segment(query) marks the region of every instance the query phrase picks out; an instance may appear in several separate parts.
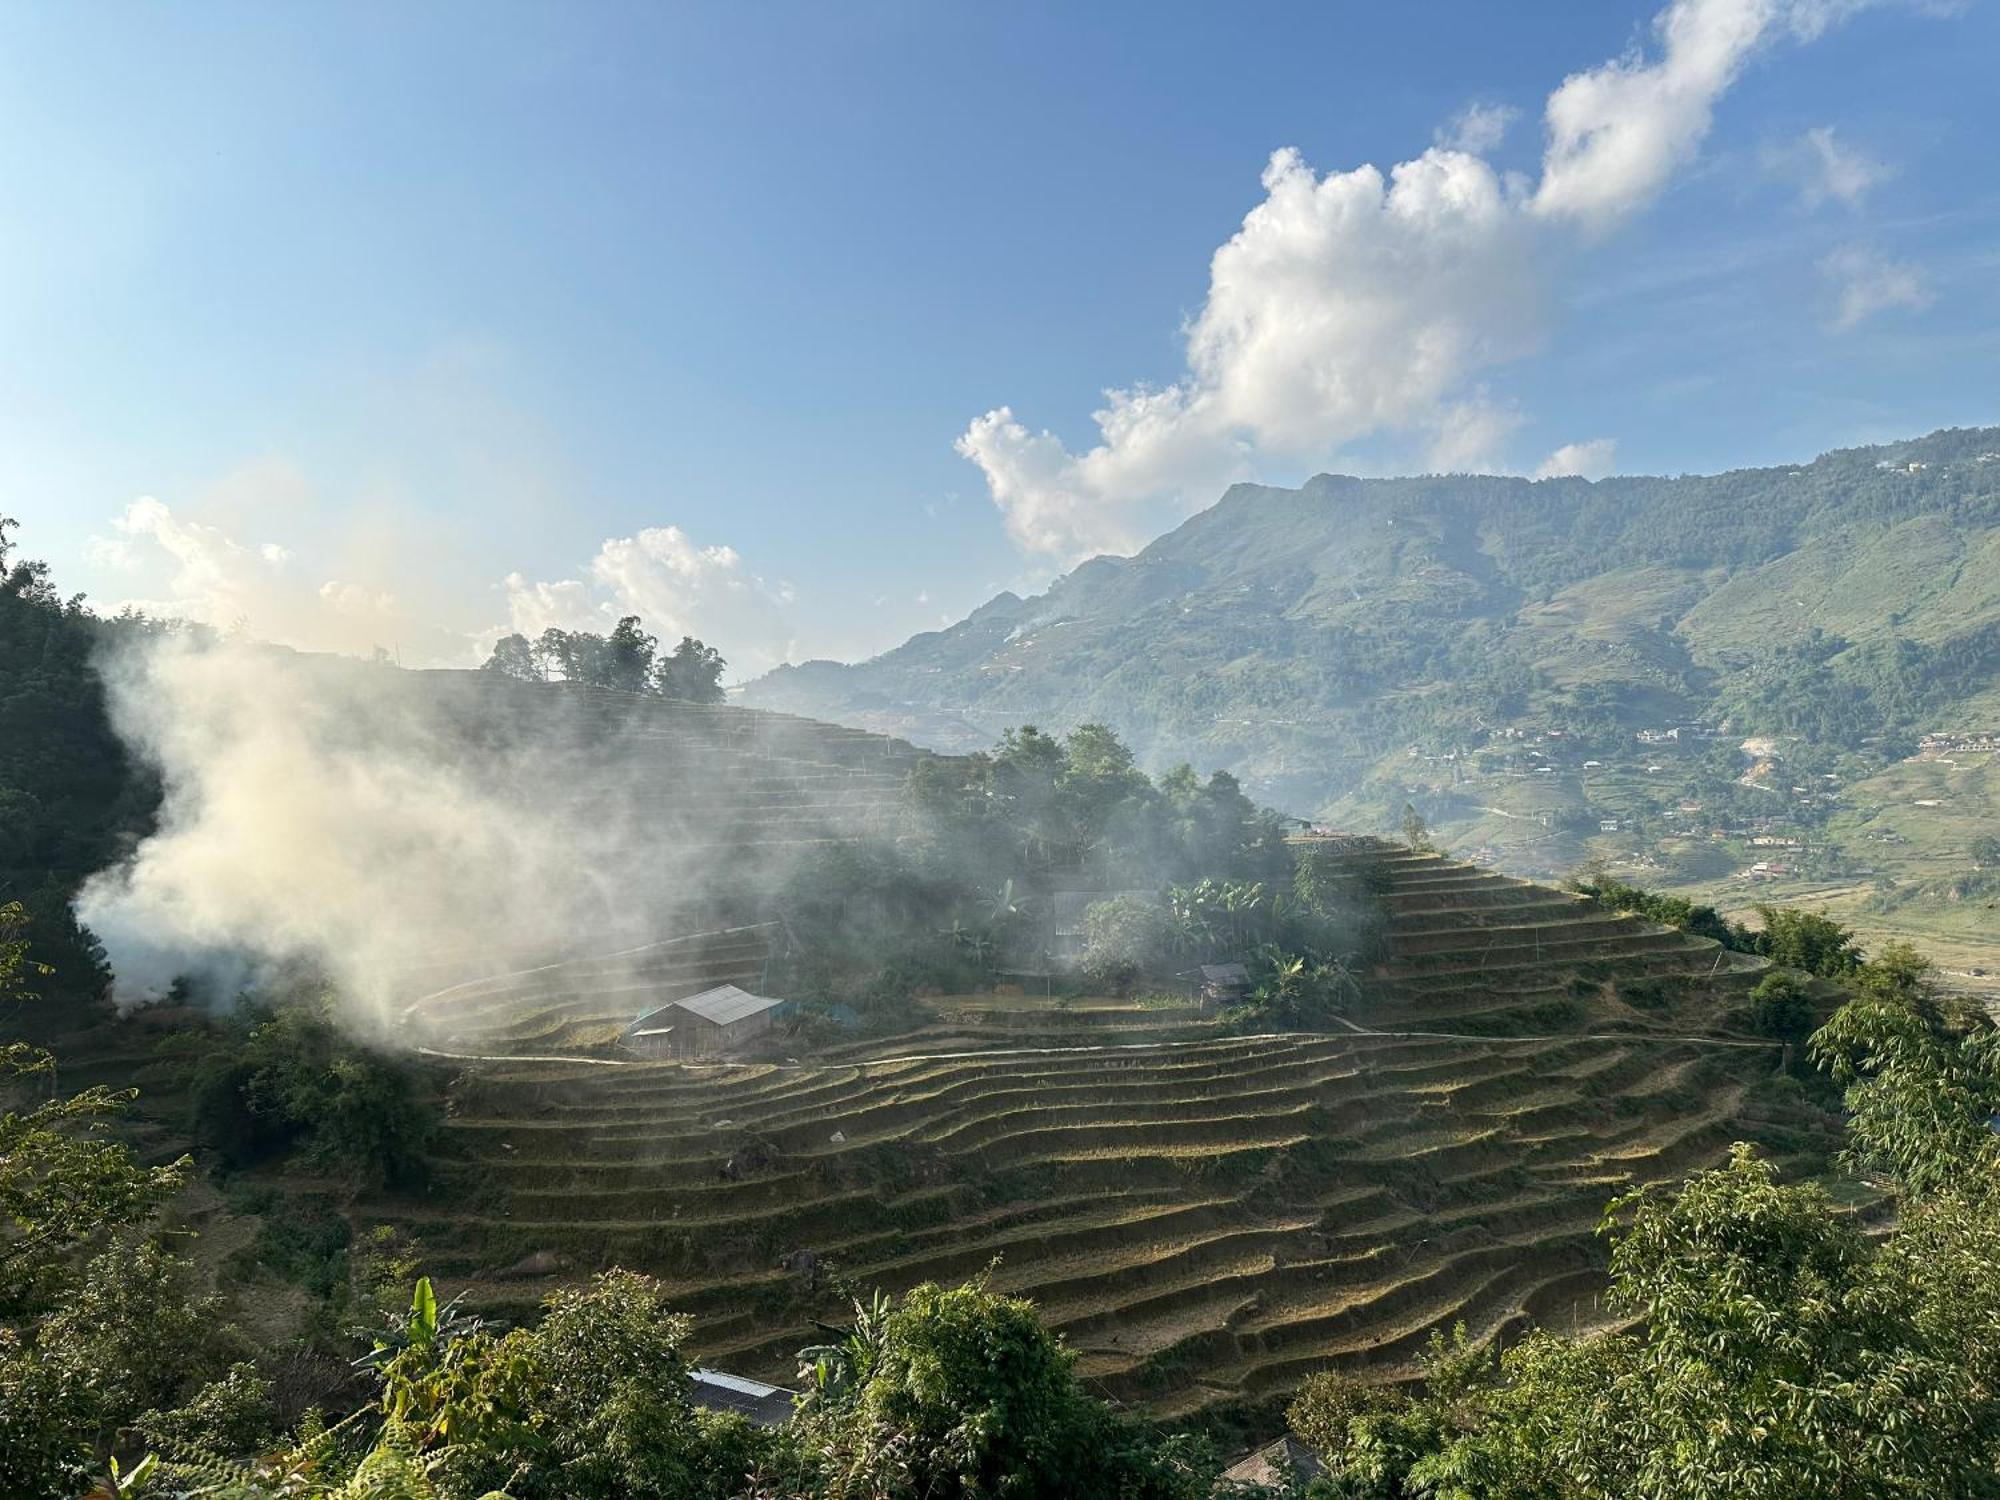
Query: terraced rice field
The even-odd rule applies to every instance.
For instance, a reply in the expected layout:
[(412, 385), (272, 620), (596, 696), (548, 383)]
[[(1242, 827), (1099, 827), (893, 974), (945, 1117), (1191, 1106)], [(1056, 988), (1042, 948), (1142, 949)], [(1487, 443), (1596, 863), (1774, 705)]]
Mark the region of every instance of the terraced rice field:
[(663, 1276), (695, 1323), (700, 1357), (754, 1375), (786, 1378), (817, 1320), (844, 1316), (844, 1291), (992, 1273), (995, 1286), (1033, 1296), (1105, 1393), (1170, 1415), (1234, 1407), (1267, 1411), (1307, 1373), (1331, 1363), (1396, 1377), (1434, 1331), (1462, 1321), (1477, 1336), (1600, 1317), (1598, 1219), (1608, 1198), (1635, 1183), (1675, 1180), (1746, 1135), (1802, 1155), (1824, 1147), (1824, 1124), (1802, 1107), (1778, 1120), (1762, 1100), (1780, 1049), (1730, 1031), (1750, 971), (1710, 943), (1597, 909), (1570, 895), (1378, 841), (1347, 839), (1325, 849), (1322, 866), (1377, 935), (1345, 1033), (1228, 1037), (1195, 1008), (1057, 1014), (942, 1004), (933, 1023), (892, 1042), (857, 1043), (805, 1064), (688, 1065), (616, 1061), (616, 1029), (644, 1008), (723, 981), (757, 989), (774, 929), (743, 925), (452, 985), (411, 1006), (410, 1025), (440, 1049), (478, 1057), (455, 1084), (430, 1200), (360, 1206), (419, 1235), (427, 1263), (489, 1307), (528, 1309), (550, 1282), (618, 1263)]
[(455, 985), (420, 998), (404, 1014), (411, 1035), (442, 1050), (468, 1045), (486, 1053), (528, 1054), (608, 1051), (625, 1025), (642, 1012), (726, 983), (756, 990), (768, 966), (775, 924), (766, 923), (691, 934), (600, 957), (561, 961)]
[(1770, 1122), (1746, 1116), (1744, 1098), (1777, 1062), (1773, 1047), (1640, 1037), (1480, 1038), (1298, 1034), (1143, 1046), (887, 1058), (841, 1065), (707, 1067), (520, 1062), (481, 1065), (458, 1082), (432, 1206), (378, 1205), (421, 1237), (430, 1263), (490, 1305), (527, 1305), (544, 1283), (498, 1275), (536, 1251), (566, 1257), (565, 1275), (617, 1263), (663, 1275), (696, 1322), (701, 1357), (751, 1374), (786, 1375), (815, 1318), (842, 1314), (829, 1267), (862, 1288), (972, 1275), (997, 1260), (994, 1284), (1032, 1296), (1081, 1352), (1084, 1372), (1110, 1394), (1166, 1412), (1271, 1401), (1327, 1362), (1397, 1374), (1432, 1331), (1461, 1320), (1482, 1336), (1537, 1319), (1591, 1318), (1599, 1257), (1592, 1232), (1607, 1197), (1632, 1183), (1674, 1178)]
[(1376, 840), (1345, 840), (1324, 868), (1380, 910), (1385, 954), (1368, 975), (1358, 1016), (1378, 1026), (1504, 1033), (1560, 1029), (1587, 1016), (1665, 1031), (1690, 1022), (1703, 1031), (1752, 984), (1763, 962), (1723, 951), (1717, 944), (1623, 914), (1605, 913), (1580, 897), (1434, 854), (1420, 853)]

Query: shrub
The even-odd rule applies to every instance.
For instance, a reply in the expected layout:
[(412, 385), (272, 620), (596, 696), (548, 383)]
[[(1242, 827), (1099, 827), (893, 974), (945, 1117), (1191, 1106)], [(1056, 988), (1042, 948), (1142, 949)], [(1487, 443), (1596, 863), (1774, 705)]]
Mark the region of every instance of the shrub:
[(236, 1167), (296, 1149), (313, 1164), (358, 1169), (374, 1182), (403, 1186), (420, 1178), (422, 1154), (439, 1127), (433, 1084), (427, 1068), (412, 1056), (390, 1052), (355, 1038), (337, 1019), (331, 1002), (325, 998), (280, 1006), (214, 1048), (197, 1064), (191, 1087), (196, 1137)]
[(1762, 979), (1750, 994), (1752, 1024), (1760, 1033), (1789, 1041), (1802, 1037), (1812, 1028), (1815, 1012), (1807, 987), (1792, 970), (1776, 969)]

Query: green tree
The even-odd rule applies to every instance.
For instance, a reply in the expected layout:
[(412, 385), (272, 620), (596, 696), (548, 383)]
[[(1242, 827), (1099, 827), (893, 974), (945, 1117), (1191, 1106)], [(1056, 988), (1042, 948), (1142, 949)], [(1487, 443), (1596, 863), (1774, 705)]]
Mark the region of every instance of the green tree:
[(1925, 1208), (1913, 1228), (1950, 1271), (1936, 1278), (1899, 1242), (1880, 1253), (1816, 1184), (1788, 1186), (1747, 1146), (1737, 1146), (1726, 1166), (1694, 1175), (1676, 1191), (1643, 1190), (1616, 1201), (1609, 1216), (1613, 1309), (1637, 1320), (1637, 1331), (1572, 1340), (1535, 1334), (1504, 1356), (1497, 1381), (1473, 1389), (1437, 1448), (1410, 1465), (1410, 1491), (1450, 1500), (1567, 1497), (1592, 1500), (1721, 1500), (1748, 1495), (1864, 1500), (1879, 1496), (1991, 1495), (2000, 1442), (2000, 1391), (1990, 1382), (1989, 1320), (2000, 1307), (2000, 1291), (1967, 1264), (1995, 1243), (1992, 1205), (1957, 1217)]
[[(0, 1495), (63, 1500), (80, 1492), (104, 1435), (155, 1396), (182, 1394), (167, 1373), (193, 1374), (212, 1318), (183, 1319), (178, 1265), (137, 1235), (188, 1178), (190, 1159), (150, 1168), (107, 1132), (135, 1095), (99, 1087), (0, 1113)], [(45, 1052), (17, 1042), (0, 1048), (0, 1091), (15, 1095), (55, 1078), (54, 1059)], [(0, 952), (0, 992), (18, 992), (25, 956), (19, 949)]]
[(383, 1409), (412, 1452), (423, 1455), (441, 1500), (470, 1500), (504, 1486), (511, 1500), (701, 1500), (733, 1494), (767, 1442), (738, 1418), (715, 1418), (694, 1411), (683, 1345), (692, 1325), (669, 1309), (660, 1284), (636, 1273), (611, 1270), (588, 1285), (551, 1294), (539, 1324), (498, 1337), (475, 1326), (454, 1334), (449, 1310), (438, 1308), (427, 1281), (421, 1282), (399, 1348), (383, 1366)]
[(534, 645), (523, 634), (513, 633), (499, 639), (487, 661), (482, 666), (482, 671), (523, 681), (538, 682), (544, 679), (544, 658), (538, 654)]
[(1787, 1040), (1802, 1038), (1812, 1027), (1814, 1012), (1810, 991), (1794, 971), (1775, 969), (1760, 980), (1750, 993), (1752, 1025), (1765, 1035)]
[(35, 1356), (45, 1364), (64, 1368), (66, 1387), (80, 1394), (71, 1414), (100, 1451), (125, 1427), (149, 1411), (172, 1408), (192, 1397), (250, 1351), (247, 1341), (227, 1320), (220, 1299), (199, 1290), (192, 1264), (150, 1239), (117, 1238), (91, 1259), (32, 1334)]
[(2000, 836), (1990, 835), (1983, 835), (1973, 838), (1970, 847), (1970, 855), (1975, 866), (1982, 869), (2000, 868)]
[(1982, 1015), (1948, 1007), (1940, 997), (1930, 963), (1906, 943), (1891, 943), (1852, 977), (1853, 995), (1810, 1040), (1812, 1055), (1846, 1089), (1848, 1156), (1855, 1165), (1887, 1171), (1918, 1195), (1955, 1181), (1974, 1164), (1993, 1159), (1995, 1138), (1988, 1123), (2000, 1107), (2000, 1035)]
[(1032, 1304), (970, 1285), (947, 1289), (928, 1283), (913, 1289), (894, 1307), (857, 1308), (856, 1334), (844, 1345), (818, 1351), (807, 1371), (808, 1393), (797, 1424), (817, 1473), (814, 1492), (835, 1500), (967, 1500), (976, 1496), (1110, 1495), (1191, 1499), (1208, 1494), (1216, 1468), (1199, 1445), (1155, 1445), (1084, 1390), (1074, 1372), (1074, 1356), (1040, 1320)]
[(1133, 895), (1125, 895), (1092, 904), (1084, 912), (1086, 943), (1081, 966), (1092, 984), (1111, 993), (1121, 993), (1128, 989), (1146, 969), (1158, 963), (1169, 950), (1168, 922), (1159, 901)]
[(1827, 916), (1799, 909), (1760, 904), (1755, 907), (1763, 927), (1756, 940), (1757, 950), (1779, 964), (1825, 978), (1852, 973), (1860, 965), (1861, 953), (1851, 931)]
[(690, 636), (684, 636), (676, 647), (658, 660), (653, 681), (654, 691), (671, 700), (699, 704), (722, 703), (726, 697), (720, 681), (727, 664), (719, 651)]
[(1426, 821), (1413, 803), (1406, 801), (1403, 811), (1401, 825), (1403, 841), (1412, 851), (1431, 852), (1434, 848)]
[(330, 997), (318, 996), (288, 1003), (227, 1031), (201, 1034), (190, 1084), (196, 1140), (239, 1167), (296, 1149), (311, 1164), (355, 1169), (377, 1184), (408, 1185), (421, 1179), (425, 1151), (439, 1125), (434, 1080), (427, 1066), (412, 1055), (374, 1046), (355, 1037)]
[[(137, 1091), (114, 1091), (99, 1085), (72, 1096), (51, 1098), (23, 1112), (0, 1112), (0, 1318), (36, 1312), (73, 1284), (80, 1259), (123, 1227), (142, 1223), (186, 1182), (193, 1163), (184, 1157), (166, 1166), (147, 1167), (122, 1142), (108, 1136), (110, 1124), (127, 1111)], [(54, 1078), (55, 1064), (50, 1053), (16, 1042), (0, 1049), (0, 1083)]]
[(607, 641), (603, 657), (603, 685), (620, 691), (643, 692), (651, 687), (658, 638), (644, 632), (639, 616), (627, 616), (620, 619)]

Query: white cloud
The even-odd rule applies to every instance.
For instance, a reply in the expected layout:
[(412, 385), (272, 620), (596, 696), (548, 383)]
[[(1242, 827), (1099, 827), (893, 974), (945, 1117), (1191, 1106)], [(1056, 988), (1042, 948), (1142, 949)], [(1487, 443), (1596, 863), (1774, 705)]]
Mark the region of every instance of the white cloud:
[(1876, 313), (1896, 308), (1922, 310), (1933, 300), (1923, 269), (1913, 263), (1893, 260), (1880, 252), (1861, 245), (1850, 244), (1839, 247), (1821, 261), (1820, 269), (1833, 285), (1836, 303), (1831, 325), (1837, 330), (1849, 330)]
[(752, 675), (793, 657), (797, 645), (784, 611), (793, 598), (789, 584), (768, 582), (746, 570), (741, 556), (728, 545), (699, 545), (677, 526), (645, 528), (630, 537), (606, 539), (588, 565), (588, 577), (541, 582), (514, 573), (503, 581), (511, 629), (533, 636), (550, 627), (607, 631), (624, 615), (638, 614), (647, 630), (669, 643), (684, 635), (696, 635), (723, 650), (735, 676)]
[(1066, 563), (1098, 551), (1127, 551), (1161, 519), (1212, 499), (1223, 484), (1255, 474), (1261, 462), (1324, 463), (1355, 438), (1385, 430), (1422, 441), (1433, 467), (1497, 466), (1496, 448), (1520, 417), (1468, 388), (1482, 371), (1532, 352), (1545, 334), (1549, 269), (1577, 236), (1597, 236), (1652, 201), (1706, 138), (1716, 102), (1762, 43), (1781, 33), (1810, 38), (1853, 0), (1674, 0), (1656, 19), (1654, 56), (1638, 51), (1566, 79), (1546, 101), (1547, 144), (1539, 181), (1498, 173), (1475, 148), (1493, 142), (1505, 119), (1474, 107), (1432, 149), (1383, 173), (1372, 164), (1318, 175), (1294, 149), (1275, 151), (1263, 175), (1264, 197), (1212, 259), (1207, 300), (1185, 329), (1187, 372), (1171, 385), (1107, 390), (1094, 444), (1079, 452), (1000, 405), (970, 423), (955, 446), (978, 466), (1016, 544)]
[(508, 623), (470, 631), (471, 618), (450, 619), (448, 607), (417, 617), (392, 590), (376, 583), (320, 574), (291, 549), (276, 543), (241, 542), (218, 527), (187, 519), (156, 498), (144, 497), (129, 505), (89, 547), (92, 563), (118, 574), (131, 591), (110, 606), (202, 623), (226, 633), (303, 649), (365, 655), (379, 644), (415, 665), (433, 661), (456, 665), (483, 660), (497, 636), (513, 629), (534, 636), (550, 626), (606, 632), (625, 614), (639, 614), (648, 630), (670, 643), (683, 634), (699, 635), (724, 651), (735, 674), (751, 675), (794, 656), (790, 584), (766, 581), (749, 571), (737, 551), (725, 545), (699, 546), (676, 526), (652, 528), (604, 541), (580, 576), (540, 582), (516, 572), (502, 581)]
[(1222, 485), (1251, 474), (1253, 455), (1319, 460), (1343, 442), (1381, 427), (1431, 427), (1468, 371), (1526, 352), (1539, 335), (1541, 293), (1524, 219), (1499, 176), (1475, 155), (1435, 148), (1384, 175), (1372, 165), (1322, 177), (1289, 148), (1273, 154), (1263, 177), (1266, 195), (1212, 259), (1209, 299), (1187, 330), (1188, 376), (1169, 388), (1107, 391), (1096, 445), (1077, 455), (1049, 432), (1032, 433), (1004, 406), (974, 421), (958, 442), (959, 451), (979, 464), (1015, 539), (1024, 549), (1070, 560), (1100, 550), (1128, 550), (1143, 530), (1149, 503), (1206, 503)]
[(1602, 232), (1657, 195), (1677, 168), (1693, 155), (1711, 126), (1713, 107), (1786, 8), (1775, 0), (1676, 0), (1654, 19), (1661, 53), (1651, 61), (1636, 49), (1623, 58), (1571, 76), (1548, 97), (1545, 113), (1549, 141), (1532, 206), (1541, 216), (1574, 221), (1589, 231)]
[(114, 601), (112, 608), (130, 607), (157, 616), (184, 619), (304, 649), (361, 652), (396, 640), (409, 621), (390, 591), (342, 579), (314, 578), (285, 547), (271, 542), (246, 545), (216, 527), (181, 517), (156, 497), (140, 497), (112, 521), (113, 536), (93, 538), (88, 546), (91, 560), (130, 579), (137, 593)]
[(1520, 111), (1512, 105), (1474, 101), (1435, 134), (1435, 143), (1449, 149), (1481, 155), (1491, 152), (1501, 144), (1513, 122), (1519, 117)]
[(1831, 202), (1858, 210), (1869, 191), (1893, 174), (1886, 164), (1840, 142), (1832, 125), (1807, 130), (1791, 145), (1765, 153), (1769, 168), (1796, 180), (1802, 206), (1815, 210)]
[(1563, 445), (1555, 450), (1534, 470), (1533, 478), (1540, 479), (1567, 476), (1580, 476), (1594, 481), (1612, 472), (1616, 454), (1616, 440), (1609, 438), (1597, 438)]

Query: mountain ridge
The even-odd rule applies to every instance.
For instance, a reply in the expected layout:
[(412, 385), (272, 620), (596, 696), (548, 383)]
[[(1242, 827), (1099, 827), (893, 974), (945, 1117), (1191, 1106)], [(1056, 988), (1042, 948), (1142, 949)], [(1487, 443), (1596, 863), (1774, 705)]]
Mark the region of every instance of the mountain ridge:
[[(1380, 479), (1322, 473), (1295, 489), (1244, 483), (1128, 558), (1094, 557), (1031, 598), (1002, 592), (961, 620), (857, 665), (817, 662), (781, 668), (747, 686), (742, 700), (904, 735), (943, 750), (979, 749), (1008, 724), (1109, 722), (1154, 769), (1184, 758), (1237, 771), (1256, 794), (1306, 814), (1346, 797), (1400, 742), (1460, 742), (1496, 726), (1565, 715), (1635, 727), (1655, 719), (1721, 713), (1747, 729), (1767, 729), (1749, 686), (1771, 654), (1819, 640), (1835, 675), (1860, 668), (1870, 652), (1943, 652), (2000, 622), (2000, 428), (1969, 428), (1825, 454), (1806, 463), (1705, 475), (1530, 478), (1448, 474)], [(1990, 670), (1953, 708), (1992, 690)]]

